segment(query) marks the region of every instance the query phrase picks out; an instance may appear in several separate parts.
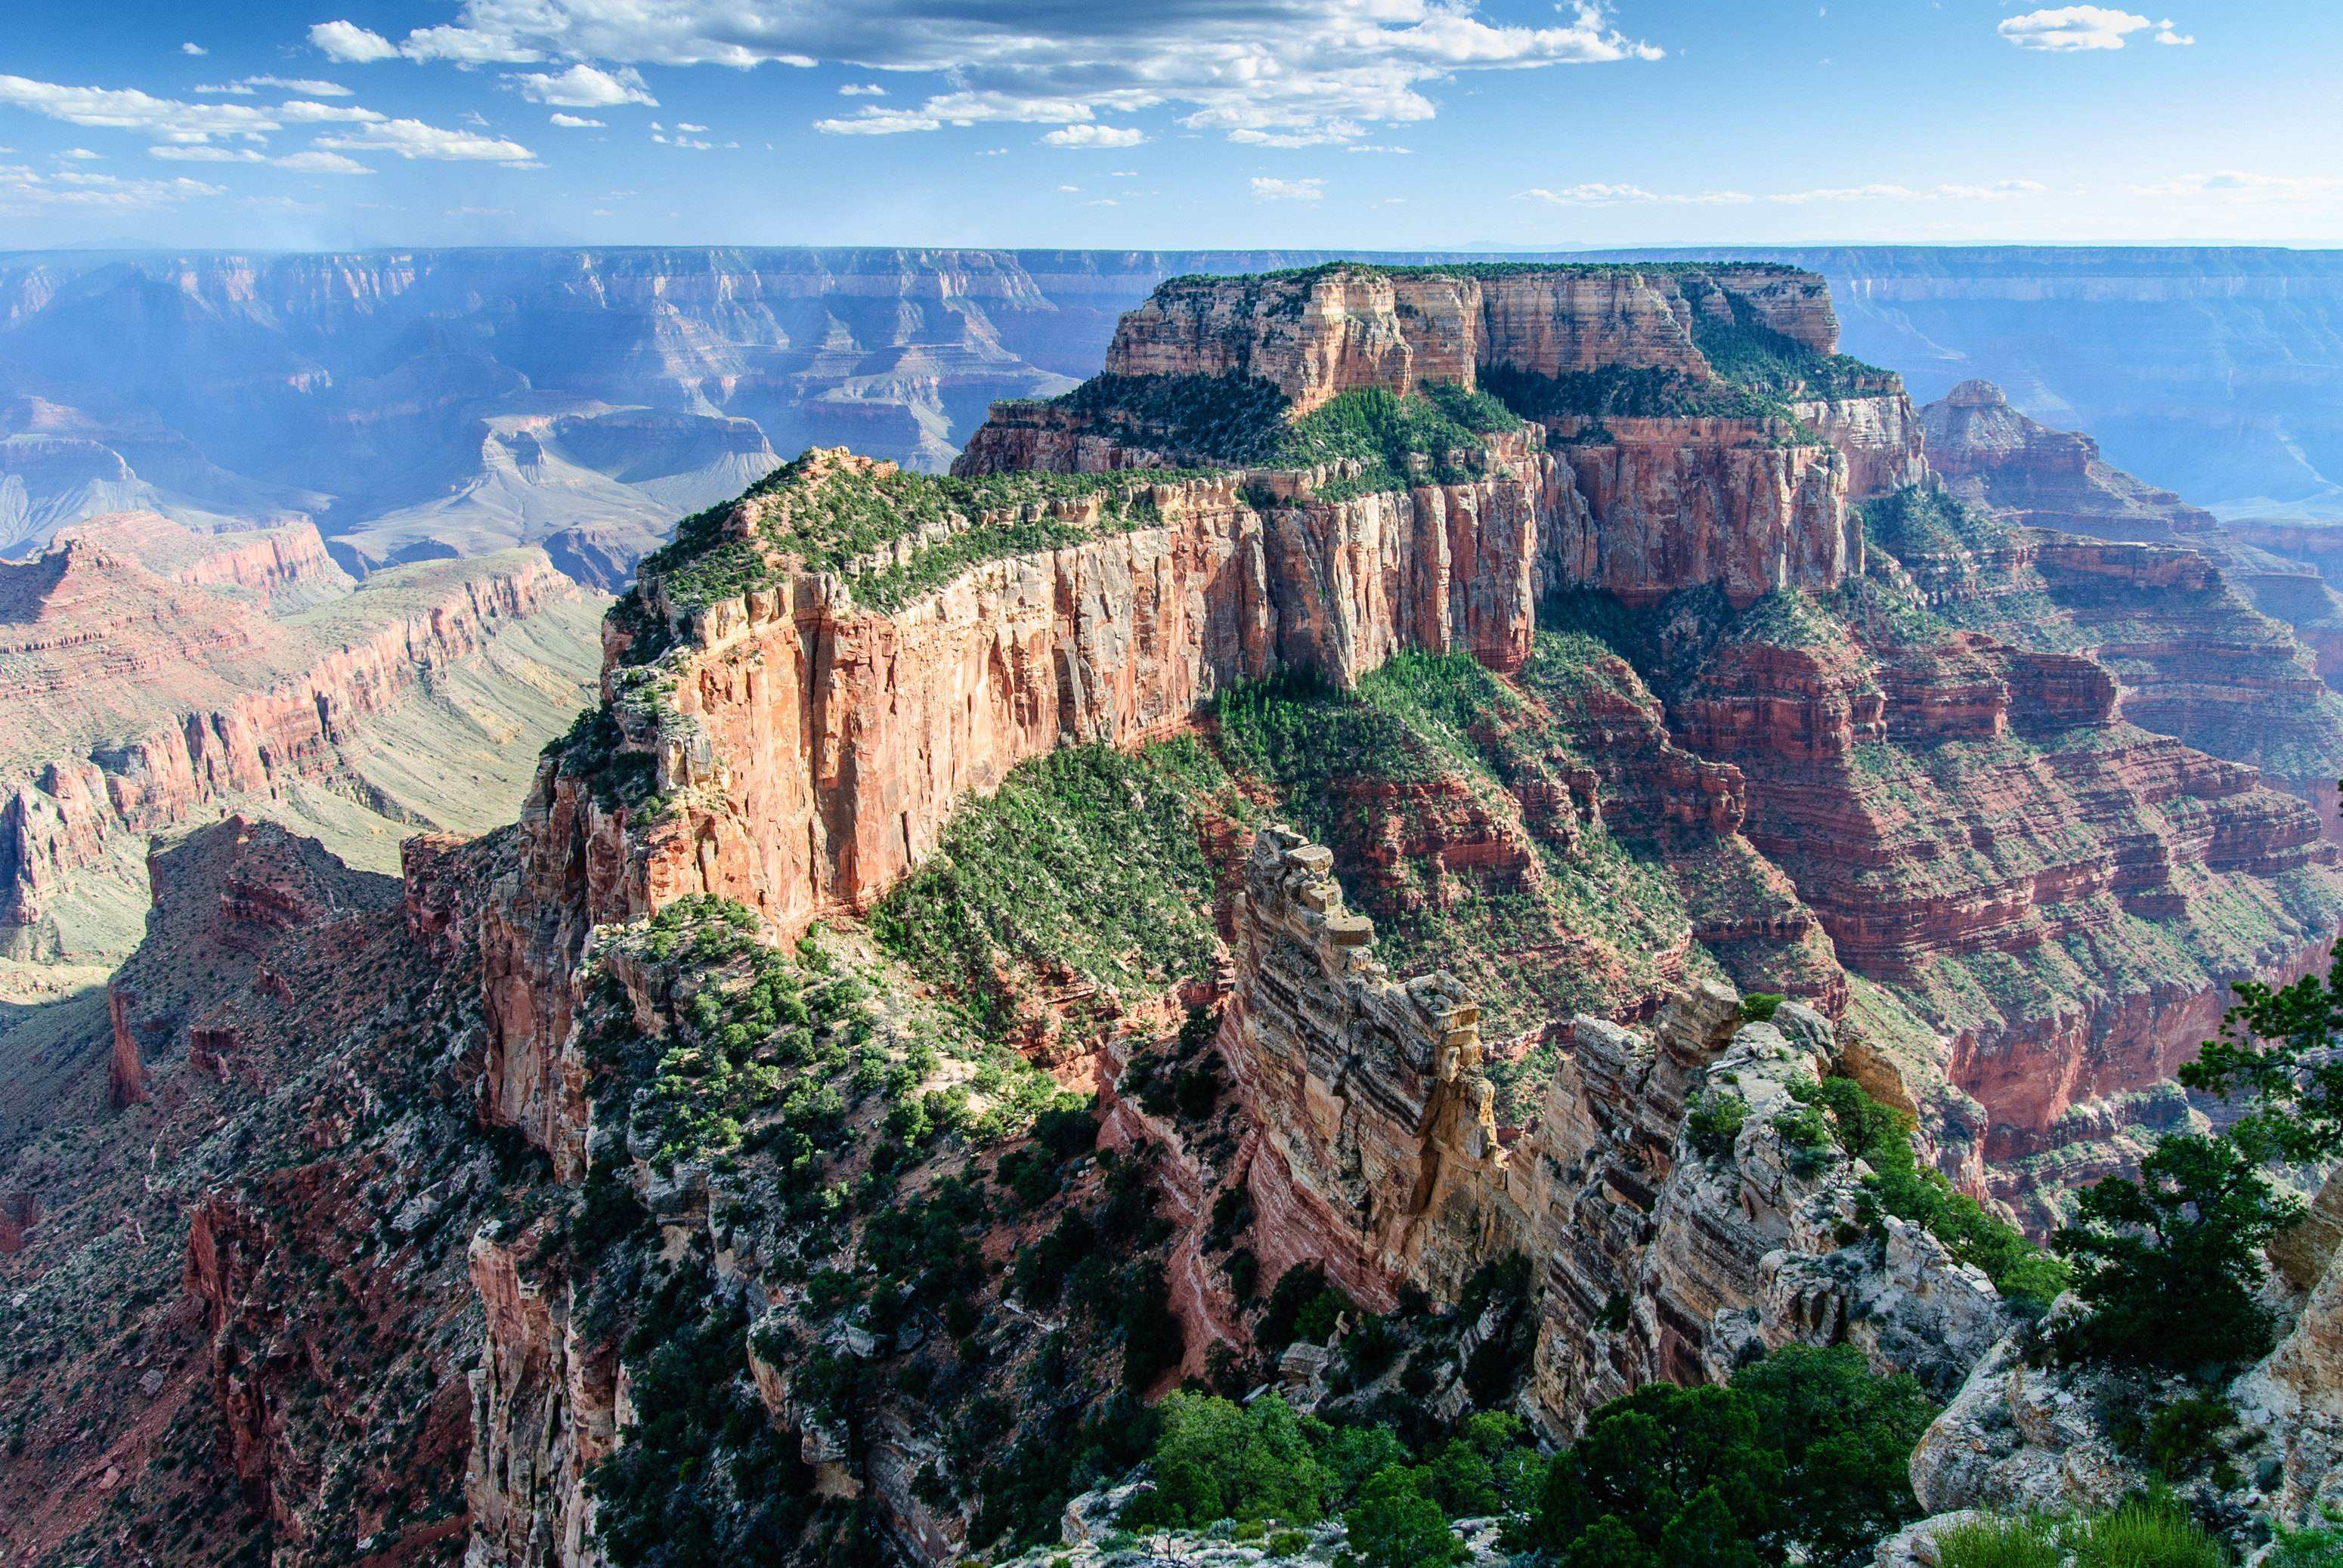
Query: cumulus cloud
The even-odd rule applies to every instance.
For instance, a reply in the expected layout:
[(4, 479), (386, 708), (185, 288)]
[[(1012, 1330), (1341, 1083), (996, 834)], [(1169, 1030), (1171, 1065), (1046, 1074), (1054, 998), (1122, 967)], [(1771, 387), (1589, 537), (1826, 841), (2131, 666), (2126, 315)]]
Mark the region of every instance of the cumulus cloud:
[(2171, 35), (2171, 41), (2187, 41), (2173, 32), (2172, 21), (2153, 22), (2145, 15), (2097, 5), (2085, 5), (2046, 8), (2006, 18), (1997, 25), (1997, 34), (2020, 48), (2048, 52), (2068, 52), (2122, 49), (2129, 35), (2155, 27)]
[(407, 160), (481, 161), (518, 164), (532, 162), (535, 155), (527, 147), (510, 140), (476, 133), (437, 127), (415, 119), (397, 118), (369, 123), (354, 131), (318, 137), (315, 146), (327, 149), (391, 152)]
[(368, 166), (335, 153), (311, 150), (272, 157), (248, 148), (230, 148), (209, 145), (189, 146), (161, 145), (148, 147), (149, 156), (165, 161), (265, 165), (304, 174), (365, 175), (374, 172)]
[(208, 49), (191, 41), (183, 43), (180, 47), (183, 54), (193, 56), (202, 56), (207, 55)]
[(538, 103), (573, 108), (596, 108), (631, 105), (657, 106), (659, 101), (647, 89), (639, 74), (631, 68), (623, 68), (614, 74), (580, 62), (560, 74), (526, 73), (508, 77), (527, 98)]
[(303, 100), (289, 100), (271, 112), (288, 124), (356, 123), (362, 124), (381, 122), (387, 117), (379, 112), (355, 106), (327, 105)]
[(282, 127), (274, 112), (243, 105), (193, 104), (152, 95), (139, 90), (73, 86), (0, 74), (0, 102), (76, 126), (138, 131), (178, 142), (200, 142), (218, 136), (254, 137)]
[(268, 75), (242, 77), (239, 85), (256, 88), (264, 87), (274, 88), (314, 98), (320, 97), (334, 98), (354, 96), (352, 89), (331, 81), (314, 78), (289, 78)]
[(58, 159), (69, 161), (102, 161), (104, 156), (90, 149), (77, 146), (62, 150), (55, 155)]
[(226, 194), (223, 187), (184, 176), (152, 179), (128, 178), (106, 175), (64, 172), (44, 176), (22, 166), (0, 166), (0, 210), (32, 206), (128, 208), (151, 207)]
[(838, 90), (840, 95), (845, 96), (884, 96), (887, 93), (886, 87), (874, 84), (850, 84), (841, 85)]
[(1323, 179), (1316, 177), (1289, 178), (1254, 176), (1249, 181), (1252, 193), (1257, 200), (1290, 200), (1315, 202), (1323, 198)]
[(600, 128), (605, 126), (606, 122), (595, 118), (580, 116), (556, 111), (548, 116), (550, 124), (560, 128)]
[(1111, 127), (1090, 124), (1064, 126), (1040, 138), (1044, 145), (1061, 148), (1111, 149), (1126, 148), (1144, 144), (1149, 138), (1135, 127)]
[(309, 150), (288, 155), (270, 160), (275, 166), (300, 173), (317, 175), (367, 175), (374, 172), (368, 166), (337, 153), (317, 150)]
[(313, 25), (307, 34), (311, 45), (336, 61), (351, 64), (367, 64), (396, 57), (400, 51), (387, 37), (346, 20), (337, 20)]
[(465, 0), (455, 24), (413, 32), (397, 50), (416, 58), (509, 57), (513, 51), (631, 65), (849, 63), (868, 69), (950, 74), (952, 89), (904, 107), (864, 106), (861, 114), (818, 122), (830, 135), (910, 134), (998, 119), (1045, 119), (1001, 111), (1011, 103), (1057, 102), (1046, 123), (1072, 126), (1143, 109), (1168, 109), (1191, 129), (1307, 136), (1340, 120), (1360, 126), (1431, 118), (1436, 110), (1424, 90), (1464, 72), (1658, 58), (1659, 49), (1620, 32), (1598, 3), (1563, 4), (1548, 25), (1488, 19), (1479, 0), (1180, 0), (1037, 9), (1018, 0), (953, 0), (943, 25), (935, 0), (864, 0), (854, 5), (801, 4), (801, 0), (673, 0), (653, 7), (634, 0)]
[(2157, 45), (2172, 46), (2192, 46), (2197, 41), (2193, 35), (2184, 35), (2177, 31), (2172, 23), (2167, 20), (2161, 24), (2154, 40)]

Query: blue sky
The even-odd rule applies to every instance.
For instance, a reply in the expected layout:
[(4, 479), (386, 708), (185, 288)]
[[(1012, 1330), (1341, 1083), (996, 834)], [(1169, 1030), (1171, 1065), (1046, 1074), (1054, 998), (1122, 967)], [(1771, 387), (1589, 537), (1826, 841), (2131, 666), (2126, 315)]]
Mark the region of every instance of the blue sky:
[(330, 246), (395, 244), (681, 243), (1419, 248), (1857, 241), (2343, 243), (2343, 5), (2334, 0), (2173, 0), (2173, 10), (1951, 0), (1621, 0), (1601, 7), (1513, 0), (263, 0), (236, 6), (15, 0), (0, 63), (0, 246), (132, 240), (173, 246)]

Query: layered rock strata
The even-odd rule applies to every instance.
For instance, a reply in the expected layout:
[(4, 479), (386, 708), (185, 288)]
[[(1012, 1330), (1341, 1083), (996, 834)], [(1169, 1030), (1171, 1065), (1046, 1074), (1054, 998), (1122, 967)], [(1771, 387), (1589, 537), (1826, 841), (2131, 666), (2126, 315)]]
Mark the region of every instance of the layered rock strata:
[[(1949, 1391), (2006, 1324), (1995, 1287), (1925, 1232), (1893, 1218), (1858, 1226), (1858, 1175), (1843, 1155), (1790, 1147), (1775, 1121), (1835, 1057), (1832, 1027), (1817, 1013), (1791, 1002), (1769, 1023), (1745, 1023), (1734, 992), (1713, 984), (1678, 994), (1644, 1033), (1584, 1015), (1555, 1024), (1567, 1043), (1535, 1124), (1507, 1145), (1493, 1126), (1473, 1003), (1444, 975), (1395, 981), (1373, 957), (1372, 923), (1347, 911), (1326, 850), (1273, 828), (1256, 839), (1238, 913), (1238, 976), (1221, 1045), (1260, 1135), (1248, 1173), (1256, 1250), (1268, 1274), (1312, 1261), (1369, 1307), (1387, 1311), (1404, 1285), (1449, 1300), (1479, 1264), (1518, 1251), (1540, 1268), (1532, 1411), (1547, 1429), (1564, 1435), (1594, 1406), (1651, 1380), (1718, 1381), (1751, 1357), (1786, 1343), (1856, 1342), (1883, 1367), (1912, 1372)], [(1704, 1156), (1691, 1146), (1685, 1116), (1696, 1093), (1736, 1098), (1746, 1107), (1730, 1151)]]
[(202, 541), (156, 518), (127, 518), (77, 533), (31, 563), (0, 567), (0, 601), (10, 607), (0, 632), (0, 665), (15, 680), (8, 706), (18, 726), (0, 797), (0, 929), (12, 957), (54, 957), (61, 943), (54, 917), (58, 902), (97, 867), (153, 834), (180, 827), (208, 808), (281, 798), (301, 783), (344, 789), (392, 814), (407, 809), (354, 782), (349, 754), (379, 719), (464, 671), (481, 668), (503, 631), (554, 612), (584, 608), (579, 589), (533, 551), (418, 573), (411, 585), (386, 580), (354, 595), (305, 528)]
[(2328, 687), (2343, 604), (2313, 573), (2222, 528), (2208, 514), (2106, 463), (2089, 437), (2048, 428), (2009, 407), (1998, 387), (1970, 380), (1922, 412), (1929, 458), (1950, 495), (2020, 528), (1992, 542), (1968, 538), (1966, 549), (1930, 551), (1905, 562), (1939, 605), (1966, 623), (1989, 627), (2005, 636), (2055, 639), (2102, 659), (2120, 681), (2124, 717), (2217, 756), (2259, 766), (2275, 783), (2318, 807), (2330, 837), (2343, 837), (2335, 779), (2343, 767), (2343, 700)]

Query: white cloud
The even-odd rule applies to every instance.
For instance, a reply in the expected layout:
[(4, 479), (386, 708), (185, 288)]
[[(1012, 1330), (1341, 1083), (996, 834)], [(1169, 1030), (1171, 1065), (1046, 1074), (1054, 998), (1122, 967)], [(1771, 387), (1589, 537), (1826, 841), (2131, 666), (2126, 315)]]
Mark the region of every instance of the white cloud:
[(193, 42), (183, 42), (180, 47), (183, 54), (193, 56), (202, 56), (207, 55), (207, 49), (201, 45)]
[(105, 156), (87, 148), (76, 146), (61, 151), (55, 155), (58, 159), (71, 161), (102, 161)]
[(838, 90), (840, 95), (845, 96), (883, 96), (887, 95), (887, 89), (876, 84), (850, 84), (841, 85)]
[(2128, 35), (2157, 26), (2170, 32), (2171, 21), (2154, 22), (2143, 15), (2097, 5), (2085, 5), (2046, 8), (2006, 18), (1998, 24), (1996, 33), (2017, 47), (2052, 53), (2123, 49)]
[(2343, 200), (2343, 176), (2283, 176), (2241, 171), (2180, 174), (2153, 184), (2129, 187), (2137, 194), (2161, 196), (2215, 197), (2238, 202), (2279, 203), (2308, 201), (2325, 203)]
[[(1426, 91), (1464, 72), (1657, 58), (1661, 51), (1618, 31), (1601, 5), (1570, 0), (1541, 25), (1488, 18), (1482, 0), (1157, 0), (1151, 3), (1036, 7), (997, 0), (939, 6), (935, 0), (861, 0), (854, 5), (768, 0), (465, 0), (453, 25), (410, 34), (402, 50), (415, 57), (460, 58), (455, 34), (475, 53), (533, 49), (548, 55), (637, 65), (850, 64), (869, 70), (950, 73), (951, 89), (911, 105), (820, 120), (819, 129), (841, 136), (914, 133), (1006, 119), (1081, 126), (1107, 116), (1164, 108), (1192, 129), (1294, 136), (1323, 135), (1334, 121), (1360, 126), (1428, 119), (1437, 112)], [(1052, 102), (1047, 114), (1018, 107)]]
[(1056, 188), (1060, 193), (1076, 194), (1080, 193), (1082, 187), (1070, 184), (1061, 184)]
[(2157, 45), (2172, 46), (2183, 46), (2193, 45), (2197, 40), (2193, 35), (2184, 35), (2177, 32), (2170, 20), (2161, 23), (2154, 40)]
[(231, 95), (250, 97), (256, 95), (256, 88), (239, 82), (235, 83), (196, 85), (191, 90), (199, 95)]
[(374, 172), (368, 166), (337, 153), (311, 150), (293, 154), (270, 160), (275, 166), (300, 173), (318, 175), (367, 175)]
[(1533, 187), (1516, 193), (1516, 199), (1537, 201), (1551, 205), (1597, 206), (1630, 205), (1735, 205), (1747, 203), (1755, 199), (1747, 194), (1733, 191), (1716, 191), (1687, 194), (1656, 193), (1634, 185), (1609, 183), (1584, 183), (1562, 188)]
[(337, 98), (354, 96), (353, 90), (335, 82), (315, 78), (287, 78), (267, 74), (241, 78), (238, 85), (247, 87), (271, 87), (309, 97)]
[(367, 124), (382, 122), (387, 117), (377, 111), (355, 106), (325, 105), (303, 100), (289, 100), (272, 112), (287, 123), (309, 124), (348, 123)]
[(155, 179), (136, 179), (104, 175), (66, 172), (45, 176), (20, 166), (0, 166), (0, 211), (22, 205), (113, 208), (134, 208), (156, 206), (226, 194), (223, 187), (183, 176)]
[(367, 124), (357, 131), (317, 138), (317, 147), (348, 151), (381, 151), (393, 153), (407, 160), (485, 161), (518, 164), (534, 161), (534, 154), (522, 145), (502, 138), (433, 126), (416, 119), (399, 118)]
[(658, 101), (647, 89), (639, 73), (628, 67), (613, 74), (579, 62), (558, 75), (527, 73), (510, 77), (525, 97), (541, 104), (575, 108), (595, 108), (630, 105), (657, 106)]
[(1365, 134), (1365, 128), (1354, 120), (1334, 119), (1307, 129), (1273, 131), (1241, 126), (1230, 132), (1230, 140), (1242, 144), (1258, 145), (1289, 149), (1354, 140)]
[(1061, 148), (1109, 149), (1126, 148), (1144, 144), (1149, 139), (1140, 129), (1130, 127), (1113, 127), (1086, 124), (1066, 126), (1047, 134), (1041, 139), (1044, 145)]
[(336, 153), (318, 151), (304, 151), (273, 158), (247, 148), (234, 149), (212, 146), (149, 146), (149, 156), (165, 161), (267, 165), (301, 174), (366, 175), (373, 172), (367, 166)]
[(243, 105), (192, 104), (154, 96), (139, 90), (70, 86), (0, 74), (0, 102), (81, 126), (134, 130), (180, 142), (198, 142), (223, 136), (256, 136), (282, 127), (274, 112)]
[(307, 31), (308, 43), (332, 59), (347, 64), (366, 64), (396, 57), (400, 51), (386, 37), (344, 19), (313, 25)]
[(526, 64), (544, 60), (546, 53), (501, 33), (453, 25), (439, 25), (410, 31), (397, 51), (409, 59), (419, 61), (441, 60), (463, 66), (494, 64)]
[(555, 112), (549, 116), (549, 123), (555, 126), (564, 128), (600, 128), (605, 126), (606, 122), (595, 118), (580, 116), (560, 112)]
[(1323, 179), (1316, 177), (1292, 179), (1254, 176), (1250, 182), (1251, 194), (1258, 200), (1291, 200), (1314, 202), (1323, 198)]
[(233, 149), (213, 145), (156, 145), (147, 148), (150, 156), (165, 161), (196, 163), (246, 163), (261, 164), (268, 161), (264, 154), (246, 148)]
[(678, 131), (684, 133), (705, 133), (709, 129), (708, 126), (679, 121), (674, 128)]

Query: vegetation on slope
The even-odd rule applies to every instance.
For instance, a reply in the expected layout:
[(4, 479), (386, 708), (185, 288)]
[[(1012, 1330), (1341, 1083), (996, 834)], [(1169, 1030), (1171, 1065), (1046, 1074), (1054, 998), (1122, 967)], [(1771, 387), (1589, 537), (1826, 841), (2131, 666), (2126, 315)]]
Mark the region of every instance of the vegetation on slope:
[[(1400, 973), (1446, 967), (1479, 999), (1493, 1040), (1581, 1010), (1609, 1014), (1628, 998), (1654, 993), (1682, 978), (1689, 926), (1681, 899), (1662, 867), (1620, 842), (1600, 823), (1526, 821), (1517, 790), (1569, 799), (1559, 772), (1576, 754), (1573, 738), (1551, 715), (1467, 656), (1398, 655), (1347, 693), (1295, 678), (1229, 691), (1214, 708), (1218, 739), (1228, 766), (1279, 801), (1281, 812), (1332, 848), (1356, 906), (1377, 918), (1379, 956)], [(1509, 1115), (1549, 1063), (1527, 1057), (1492, 1064)]]
[[(767, 475), (739, 499), (683, 519), (669, 544), (644, 558), (639, 571), (659, 579), (669, 601), (683, 608), (701, 606), (780, 580), (794, 571), (844, 572), (859, 599), (889, 609), (981, 562), (1050, 549), (1155, 524), (1152, 486), (1191, 476), (1172, 469), (1141, 474), (1072, 475), (1030, 472), (969, 477), (835, 467), (810, 452)], [(902, 561), (872, 562), (874, 555), (930, 530), (935, 536)], [(747, 538), (730, 532), (735, 509), (759, 501), (759, 521)], [(1095, 504), (1095, 521), (1055, 515), (1054, 510)]]
[(1102, 744), (1063, 749), (1015, 769), (993, 795), (969, 802), (954, 813), (933, 856), (880, 903), (871, 919), (874, 934), (917, 971), (964, 1000), (988, 1033), (1002, 1038), (1015, 1030), (1030, 987), (1067, 982), (1095, 988), (1101, 1006), (1136, 1002), (1210, 973), (1216, 948), (1211, 918), (1214, 878), (1200, 843), (1201, 819), (1209, 800), (1228, 810), (1242, 809), (1227, 777), (1208, 749), (1183, 738), (1128, 756)]
[(1510, 1545), (1562, 1568), (1662, 1568), (1662, 1564), (1774, 1565), (1797, 1562), (1835, 1568), (1868, 1563), (1874, 1541), (1917, 1513), (1905, 1462), (1935, 1407), (1911, 1378), (1875, 1376), (1853, 1347), (1800, 1348), (1785, 1349), (1744, 1369), (1730, 1384), (1691, 1389), (1656, 1383), (1596, 1410), (1578, 1441), (1543, 1459), (1516, 1415), (1490, 1411), (1421, 1432), (1367, 1417), (1297, 1417), (1274, 1392), (1242, 1407), (1224, 1398), (1183, 1392), (1165, 1402), (1149, 1452), (1158, 1486), (1123, 1518), (1128, 1527), (1235, 1525), (1237, 1537), (1272, 1543), (1326, 1516), (1341, 1519), (1353, 1559), (1370, 1568), (1413, 1568), (1462, 1560), (1456, 1522), (1501, 1517)]

